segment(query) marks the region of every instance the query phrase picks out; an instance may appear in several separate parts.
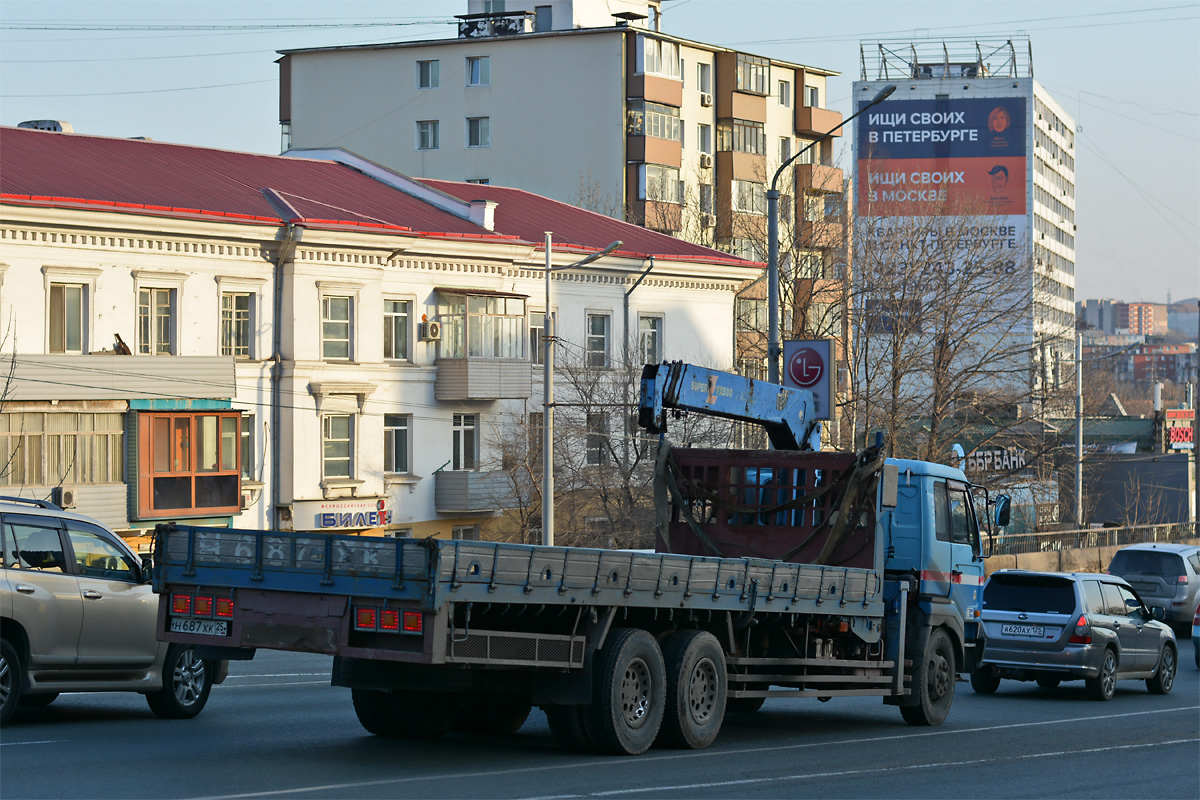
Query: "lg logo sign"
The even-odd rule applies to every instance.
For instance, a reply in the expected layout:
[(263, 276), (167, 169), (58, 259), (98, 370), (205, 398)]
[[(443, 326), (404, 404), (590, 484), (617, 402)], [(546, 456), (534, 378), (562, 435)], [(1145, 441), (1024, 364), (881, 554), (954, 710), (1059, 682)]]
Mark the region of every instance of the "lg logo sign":
[(834, 406), (832, 376), (837, 374), (837, 366), (834, 360), (833, 340), (825, 339), (810, 340), (792, 340), (783, 342), (783, 359), (782, 382), (784, 386), (811, 391), (813, 395), (815, 419), (824, 420), (831, 419), (830, 411)]
[(826, 366), (823, 358), (815, 349), (804, 347), (794, 351), (789, 358), (787, 369), (792, 382), (800, 388), (810, 389), (820, 381), (825, 374)]

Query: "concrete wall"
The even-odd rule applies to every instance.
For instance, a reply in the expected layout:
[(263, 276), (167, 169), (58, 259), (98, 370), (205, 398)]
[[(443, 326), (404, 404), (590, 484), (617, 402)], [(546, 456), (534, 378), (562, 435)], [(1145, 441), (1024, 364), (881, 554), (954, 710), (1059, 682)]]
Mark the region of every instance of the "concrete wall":
[[(1005, 569), (1021, 569), (1048, 572), (1103, 572), (1110, 562), (1116, 551), (1127, 545), (1071, 549), (1012, 555), (999, 555), (988, 558), (985, 562), (985, 574), (989, 575), (996, 570)], [(1182, 544), (1200, 544), (1200, 538), (1179, 541)]]

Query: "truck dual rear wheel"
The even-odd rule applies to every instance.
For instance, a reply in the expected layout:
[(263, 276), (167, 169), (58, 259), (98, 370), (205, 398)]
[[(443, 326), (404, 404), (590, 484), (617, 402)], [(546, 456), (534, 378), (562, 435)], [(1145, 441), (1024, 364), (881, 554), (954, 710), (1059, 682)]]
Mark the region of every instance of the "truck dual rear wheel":
[(595, 747), (587, 727), (590, 709), (587, 705), (545, 705), (544, 709), (551, 732), (563, 748), (573, 752), (585, 753), (594, 751)]
[(516, 695), (491, 692), (471, 692), (462, 696), (459, 716), (454, 727), (457, 730), (469, 733), (504, 736), (516, 733), (526, 721), (531, 710), (531, 704), (528, 699)]
[(366, 730), (374, 735), (422, 739), (437, 739), (450, 731), (456, 719), (459, 706), (455, 696), (442, 693), (428, 693), (406, 690), (386, 690), (352, 689), (352, 701), (357, 717)]
[(957, 670), (953, 644), (945, 631), (939, 628), (932, 631), (924, 653), (915, 667), (912, 679), (912, 691), (919, 702), (913, 705), (900, 707), (901, 714), (908, 724), (918, 726), (931, 726), (941, 724), (947, 716), (953, 700)]
[(665, 707), (666, 677), (663, 657), (655, 638), (645, 631), (631, 628), (619, 628), (611, 631), (604, 646), (597, 655), (594, 667), (593, 701), (590, 707), (588, 729), (597, 750), (605, 753), (636, 755), (646, 751), (653, 744), (661, 726)]
[(727, 692), (726, 662), (721, 646), (713, 635), (705, 631), (683, 630), (670, 635), (662, 648), (667, 683), (665, 711), (658, 741), (668, 746), (701, 749), (708, 747), (715, 740), (723, 721)]

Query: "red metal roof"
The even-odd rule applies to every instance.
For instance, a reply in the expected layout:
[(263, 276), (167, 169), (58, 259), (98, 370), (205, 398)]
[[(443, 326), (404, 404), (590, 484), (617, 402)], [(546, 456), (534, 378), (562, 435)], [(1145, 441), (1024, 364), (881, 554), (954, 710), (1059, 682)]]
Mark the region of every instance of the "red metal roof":
[[(331, 161), (255, 154), (157, 142), (0, 127), (0, 199), (8, 203), (93, 208), (166, 216), (222, 217), (250, 223), (274, 224), (293, 220), (314, 226), (353, 226), (361, 230), (410, 231), (431, 236), (521, 240), (540, 246), (546, 230), (554, 231), (553, 246), (599, 250), (618, 238), (625, 243), (619, 252), (698, 261), (750, 265), (732, 256), (520, 190), (494, 186), (427, 180), (422, 183), (461, 200), (491, 200), (497, 202), (494, 231), (490, 232), (473, 223), (345, 165)], [(270, 193), (287, 203), (298, 217), (267, 198)]]

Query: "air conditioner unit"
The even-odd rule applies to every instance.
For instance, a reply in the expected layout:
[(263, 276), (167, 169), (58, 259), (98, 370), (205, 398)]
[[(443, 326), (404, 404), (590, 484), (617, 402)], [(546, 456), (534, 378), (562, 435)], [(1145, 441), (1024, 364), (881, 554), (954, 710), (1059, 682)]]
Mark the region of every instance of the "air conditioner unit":
[(713, 101), (712, 94), (707, 92), (702, 92), (700, 96), (700, 102), (703, 107), (708, 107), (712, 106)]
[(700, 223), (702, 227), (711, 227), (715, 226), (715, 215), (711, 214), (700, 214)]
[(77, 507), (77, 490), (73, 487), (58, 486), (53, 488), (52, 493), (52, 501), (61, 508), (66, 509)]
[(700, 153), (700, 167), (703, 169), (711, 169), (713, 162), (712, 155), (707, 153)]
[(440, 322), (434, 321), (420, 323), (418, 332), (419, 338), (423, 341), (438, 341), (441, 337), (441, 326)]

